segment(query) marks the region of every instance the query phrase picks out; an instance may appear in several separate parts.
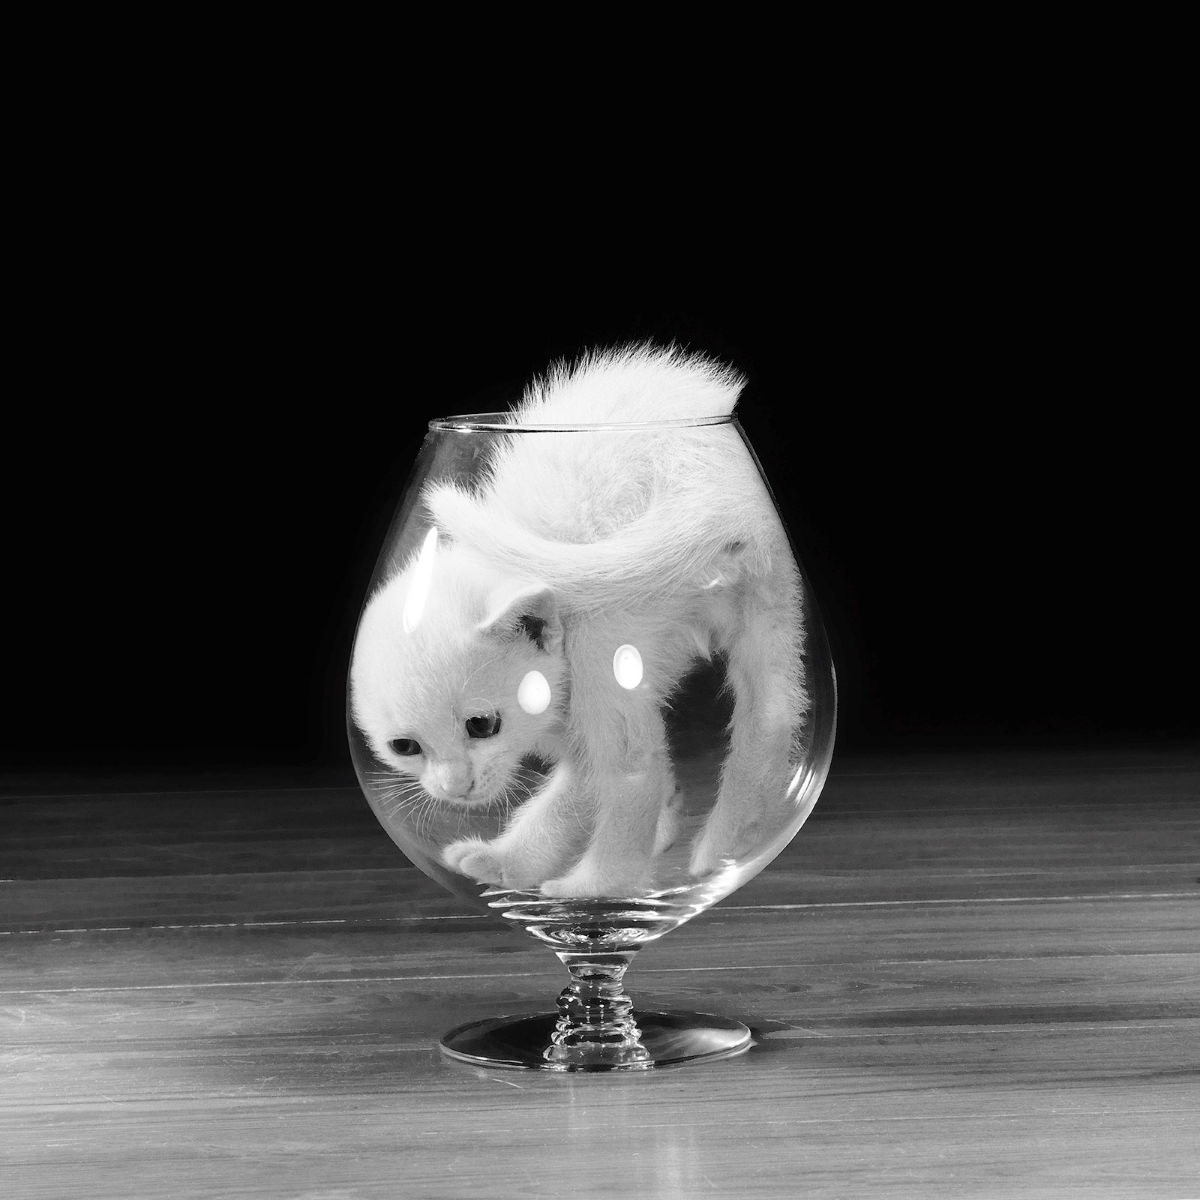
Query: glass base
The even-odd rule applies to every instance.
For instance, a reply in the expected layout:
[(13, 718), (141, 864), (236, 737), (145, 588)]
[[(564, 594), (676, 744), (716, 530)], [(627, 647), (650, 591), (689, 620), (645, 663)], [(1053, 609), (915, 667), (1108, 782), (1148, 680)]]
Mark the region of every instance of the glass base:
[(747, 1050), (753, 1042), (750, 1029), (742, 1023), (715, 1015), (687, 1012), (638, 1012), (634, 1016), (638, 1033), (636, 1046), (606, 1047), (602, 1045), (576, 1048), (567, 1060), (556, 1047), (554, 1035), (560, 1027), (560, 1014), (497, 1018), (460, 1026), (445, 1034), (440, 1049), (451, 1058), (482, 1066), (557, 1071), (643, 1070), (659, 1066), (732, 1056)]

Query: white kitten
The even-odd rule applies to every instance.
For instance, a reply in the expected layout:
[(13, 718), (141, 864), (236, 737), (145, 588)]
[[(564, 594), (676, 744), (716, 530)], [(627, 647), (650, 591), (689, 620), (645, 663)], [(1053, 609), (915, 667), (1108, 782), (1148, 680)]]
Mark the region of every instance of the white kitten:
[[(424, 498), (437, 530), (420, 554), (370, 600), (360, 627), (351, 675), (354, 718), (380, 760), (445, 804), (492, 805), (509, 795), (523, 759), (532, 753), (554, 764), (549, 778), (491, 841), (464, 838), (443, 850), (445, 864), (483, 882), (574, 897), (637, 896), (652, 882), (654, 857), (674, 838), (676, 789), (662, 713), (670, 697), (697, 661), (720, 653), (735, 705), (718, 800), (691, 854), (690, 871), (700, 877), (753, 846), (768, 808), (785, 795), (794, 738), (807, 706), (802, 671), (803, 638), (798, 577), (768, 494), (734, 426), (718, 424), (514, 435), (499, 442), (479, 491), (434, 486)], [(688, 421), (731, 413), (743, 381), (729, 369), (681, 351), (636, 347), (590, 356), (531, 385), (513, 421), (550, 427)], [(621, 647), (636, 647), (642, 677), (630, 688), (614, 677), (614, 656)], [(514, 701), (533, 671), (547, 684), (534, 703)]]

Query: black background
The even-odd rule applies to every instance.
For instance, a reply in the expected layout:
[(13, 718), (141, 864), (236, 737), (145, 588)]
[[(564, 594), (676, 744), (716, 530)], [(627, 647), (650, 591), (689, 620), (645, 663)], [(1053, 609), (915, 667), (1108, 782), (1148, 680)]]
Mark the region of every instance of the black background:
[(59, 229), (51, 268), (30, 292), (32, 370), (10, 406), (8, 493), (10, 645), (3, 765), (17, 771), (88, 772), (257, 767), (288, 773), (349, 771), (343, 731), (344, 679), (354, 622), (381, 538), (431, 416), (494, 407), (554, 358), (629, 340), (674, 341), (734, 362), (750, 379), (740, 410), (823, 606), (839, 670), (842, 749), (1178, 742), (1195, 738), (1192, 430), (1168, 361), (1182, 328), (1126, 251), (1096, 247), (1100, 222), (1065, 201), (1022, 207), (1002, 196), (896, 196), (880, 203), (862, 180), (814, 208), (756, 204), (751, 179), (738, 207), (713, 207), (689, 222), (668, 202), (632, 214), (636, 243), (591, 209), (537, 230), (481, 220), (477, 209), (405, 216), (387, 204), (307, 197), (262, 181), (235, 195), (220, 181), (96, 208), (87, 222)]

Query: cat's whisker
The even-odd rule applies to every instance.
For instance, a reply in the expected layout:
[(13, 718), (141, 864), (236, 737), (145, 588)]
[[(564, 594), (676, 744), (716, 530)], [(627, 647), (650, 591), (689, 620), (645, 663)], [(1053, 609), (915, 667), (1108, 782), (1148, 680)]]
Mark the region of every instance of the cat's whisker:
[(404, 779), (399, 781), (392, 775), (391, 786), (376, 796), (377, 802), (388, 820), (393, 821), (402, 820), (407, 821), (414, 820), (419, 828), (421, 811), (430, 798), (417, 781)]
[(460, 807), (457, 813), (457, 818), (455, 830), (455, 836), (456, 838), (462, 835), (464, 831), (464, 825), (466, 824), (468, 816), (468, 810)]
[(418, 828), (423, 828), (424, 833), (428, 835), (432, 834), (434, 824), (445, 807), (443, 802), (429, 795), (426, 804), (422, 807), (420, 816), (418, 820)]
[(420, 796), (394, 797), (385, 808), (385, 813), (389, 820), (398, 821), (407, 821), (420, 803)]
[(425, 796), (419, 792), (398, 801), (393, 810), (394, 819), (400, 820), (404, 824), (418, 830), (420, 826), (420, 815), (426, 802)]
[(414, 781), (400, 777), (392, 776), (385, 776), (373, 781), (369, 781), (376, 788), (385, 793), (390, 793), (407, 789), (413, 787)]
[(422, 789), (417, 781), (403, 778), (398, 779), (394, 776), (389, 780), (384, 782), (380, 790), (383, 795), (398, 795), (414, 793)]

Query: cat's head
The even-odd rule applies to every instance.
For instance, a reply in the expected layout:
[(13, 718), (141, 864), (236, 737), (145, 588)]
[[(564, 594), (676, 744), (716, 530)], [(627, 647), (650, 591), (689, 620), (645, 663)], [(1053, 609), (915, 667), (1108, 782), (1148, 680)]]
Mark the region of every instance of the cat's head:
[(504, 578), (461, 549), (439, 544), (432, 531), (420, 555), (372, 597), (360, 622), (351, 669), (351, 708), (354, 719), (380, 763), (417, 782), (433, 799), (465, 806), (482, 806), (501, 799), (528, 754), (552, 757), (567, 701), (560, 618), (550, 589), (533, 581)]

